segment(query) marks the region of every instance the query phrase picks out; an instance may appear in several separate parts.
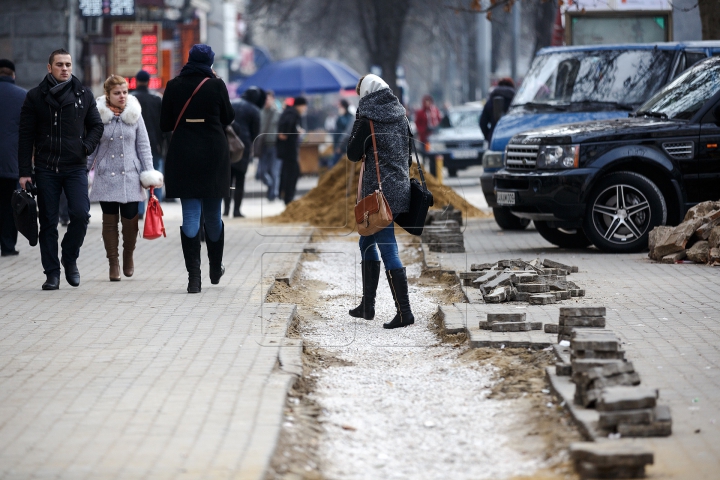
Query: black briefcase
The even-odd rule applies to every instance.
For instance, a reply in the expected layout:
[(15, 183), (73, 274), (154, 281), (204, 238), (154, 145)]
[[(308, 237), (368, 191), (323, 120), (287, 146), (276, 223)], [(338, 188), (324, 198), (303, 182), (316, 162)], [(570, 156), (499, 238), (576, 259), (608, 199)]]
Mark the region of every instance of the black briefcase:
[[(410, 206), (408, 211), (400, 214), (396, 217), (395, 222), (412, 235), (420, 236), (423, 231), (427, 214), (430, 206), (434, 206), (434, 201), (432, 193), (427, 188), (421, 163), (419, 160), (411, 131), (409, 141), (414, 152), (419, 174), (421, 182), (413, 178), (410, 181)], [(412, 155), (409, 162), (412, 163)]]
[(35, 197), (37, 192), (35, 186), (28, 182), (25, 190), (20, 189), (13, 192), (11, 202), (15, 224), (18, 231), (28, 239), (30, 246), (35, 246), (38, 242), (38, 222), (37, 203)]

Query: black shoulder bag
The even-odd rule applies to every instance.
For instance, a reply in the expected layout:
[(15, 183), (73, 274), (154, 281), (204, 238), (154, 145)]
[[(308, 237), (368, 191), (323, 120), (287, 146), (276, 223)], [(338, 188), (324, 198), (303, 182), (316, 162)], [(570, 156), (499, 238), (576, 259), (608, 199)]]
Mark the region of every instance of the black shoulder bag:
[[(397, 215), (395, 222), (412, 235), (419, 236), (422, 234), (427, 214), (429, 207), (434, 205), (433, 195), (427, 188), (421, 163), (418, 156), (412, 133), (408, 124), (409, 140), (412, 150), (414, 151), (419, 173), (422, 183), (418, 182), (415, 178), (410, 178), (410, 205), (408, 211)], [(412, 164), (412, 154), (410, 154), (410, 167)]]

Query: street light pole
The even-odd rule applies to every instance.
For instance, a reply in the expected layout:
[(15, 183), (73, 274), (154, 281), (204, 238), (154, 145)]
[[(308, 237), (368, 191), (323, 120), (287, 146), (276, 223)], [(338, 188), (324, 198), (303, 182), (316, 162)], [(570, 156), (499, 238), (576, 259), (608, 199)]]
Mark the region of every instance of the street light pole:
[(513, 81), (517, 81), (518, 63), (520, 44), (521, 26), (520, 22), (521, 18), (521, 2), (515, 2), (512, 9), (512, 43), (511, 66), (511, 76)]

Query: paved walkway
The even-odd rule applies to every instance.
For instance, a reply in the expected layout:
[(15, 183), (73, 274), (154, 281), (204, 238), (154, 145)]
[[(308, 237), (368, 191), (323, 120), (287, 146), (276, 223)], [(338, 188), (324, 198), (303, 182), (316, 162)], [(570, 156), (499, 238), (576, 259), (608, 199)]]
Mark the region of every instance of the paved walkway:
[[(571, 279), (587, 290), (587, 296), (578, 303), (608, 307), (607, 328), (617, 332), (625, 344), (628, 359), (633, 361), (644, 385), (660, 389), (660, 402), (671, 407), (673, 419), (673, 435), (668, 438), (647, 440), (655, 451), (656, 465), (649, 470), (654, 478), (695, 479), (718, 479), (720, 470), (720, 268), (697, 265), (663, 265), (650, 262), (646, 253), (623, 255), (604, 254), (595, 249), (575, 250), (561, 250), (544, 241), (532, 228), (522, 232), (501, 231), (492, 220), (471, 220), (464, 235), (467, 254), (440, 254), (442, 267), (464, 271), (473, 263), (493, 262), (502, 259), (522, 258), (528, 260), (539, 257), (579, 266), (580, 272), (572, 274)], [(529, 311), (557, 320), (557, 306), (528, 306)]]
[(207, 262), (203, 246), (203, 293), (189, 296), (185, 291), (187, 281), (179, 238), (179, 205), (165, 204), (168, 238), (138, 241), (135, 277), (110, 283), (101, 237), (99, 208), (92, 206), (92, 219), (79, 262), (82, 286), (72, 289), (62, 277), (60, 291), (46, 292), (39, 289), (44, 279), (37, 246), (31, 249), (24, 241), (19, 242), (20, 256), (0, 260), (0, 479), (55, 478), (242, 478), (260, 478), (276, 442), (287, 387), (294, 377), (279, 368), (278, 357), (286, 324), (295, 306), (261, 304), (275, 276), (291, 274), (308, 236), (308, 230), (274, 231), (246, 220), (226, 221), (226, 274), (218, 286), (211, 285), (207, 276)]

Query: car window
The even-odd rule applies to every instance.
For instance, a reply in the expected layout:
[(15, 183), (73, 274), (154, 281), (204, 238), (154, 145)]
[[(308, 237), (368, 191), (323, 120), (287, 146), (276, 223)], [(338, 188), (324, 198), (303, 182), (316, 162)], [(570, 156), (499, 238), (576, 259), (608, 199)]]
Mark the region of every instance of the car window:
[(647, 114), (663, 115), (671, 119), (690, 119), (714, 95), (720, 90), (720, 58), (715, 58), (701, 63), (683, 73), (675, 80), (669, 84), (638, 109), (638, 115)]
[(450, 112), (448, 116), (449, 120), (449, 127), (453, 128), (464, 127), (475, 127), (479, 128), (479, 119), (481, 112), (480, 110), (463, 110), (461, 111), (455, 110)]
[(537, 56), (514, 99), (513, 105), (520, 105), (528, 103), (539, 103), (556, 104), (583, 102), (611, 102), (636, 105), (642, 103), (661, 87), (666, 80), (673, 57), (673, 52), (660, 50), (595, 50), (591, 51), (563, 52)]

